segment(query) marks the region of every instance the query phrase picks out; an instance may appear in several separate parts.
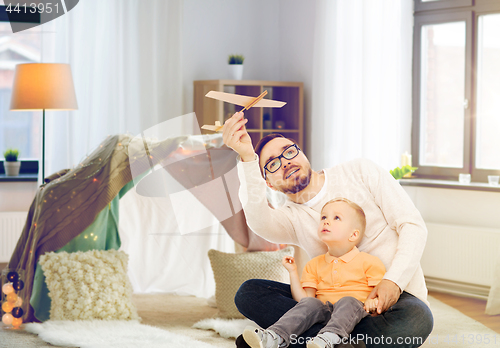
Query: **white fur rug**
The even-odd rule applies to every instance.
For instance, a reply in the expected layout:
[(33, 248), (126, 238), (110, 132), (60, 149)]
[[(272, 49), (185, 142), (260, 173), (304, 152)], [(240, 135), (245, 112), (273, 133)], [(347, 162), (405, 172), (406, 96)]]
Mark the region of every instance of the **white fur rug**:
[(205, 319), (195, 323), (192, 327), (197, 329), (208, 330), (212, 330), (219, 334), (221, 337), (228, 338), (235, 338), (239, 336), (247, 326), (259, 327), (256, 323), (248, 319), (226, 319), (214, 318), (212, 319)]
[(161, 329), (146, 325), (141, 324), (137, 321), (104, 321), (100, 320), (78, 321), (49, 321), (40, 324), (36, 323), (25, 324), (25, 330), (31, 333), (37, 334), (42, 340), (56, 346), (88, 348), (134, 348), (138, 347), (169, 348), (183, 348), (187, 347), (206, 348), (213, 348), (215, 346), (202, 342)]

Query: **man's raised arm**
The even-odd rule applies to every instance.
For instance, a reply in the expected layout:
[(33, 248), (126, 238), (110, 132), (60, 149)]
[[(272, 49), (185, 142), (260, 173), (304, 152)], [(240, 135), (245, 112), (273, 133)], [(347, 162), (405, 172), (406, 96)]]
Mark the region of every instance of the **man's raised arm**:
[(231, 148), (239, 154), (242, 161), (247, 162), (251, 161), (255, 159), (255, 153), (250, 136), (246, 130), (245, 125), (248, 121), (246, 118), (245, 120), (243, 112), (236, 113), (230, 118), (225, 122), (223, 130), (223, 140), (226, 145)]
[(292, 244), (297, 244), (297, 238), (289, 232), (294, 230), (286, 214), (282, 211), (273, 209), (269, 207), (266, 196), (266, 184), (261, 174), (257, 156), (254, 150), (251, 139), (245, 127), (247, 120), (243, 118), (243, 112), (235, 113), (235, 114), (225, 122), (223, 132), (223, 140), (226, 145), (231, 148), (239, 154), (241, 161), (238, 165), (238, 174), (240, 181), (239, 197), (241, 201), (247, 222), (248, 226), (258, 235), (273, 243)]

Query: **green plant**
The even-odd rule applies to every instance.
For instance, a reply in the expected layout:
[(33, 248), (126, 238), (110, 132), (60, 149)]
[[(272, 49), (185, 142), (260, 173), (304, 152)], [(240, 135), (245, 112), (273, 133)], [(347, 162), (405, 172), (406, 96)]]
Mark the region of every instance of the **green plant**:
[(242, 55), (229, 55), (228, 62), (228, 64), (232, 65), (237, 64), (242, 65), (244, 61), (244, 56)]
[(402, 167), (396, 167), (395, 169), (391, 170), (390, 169), (390, 174), (397, 180), (401, 179), (405, 175), (409, 173), (413, 173), (414, 171), (418, 169), (418, 167), (411, 167), (410, 165), (406, 165)]
[(13, 162), (17, 161), (19, 155), (19, 151), (16, 149), (7, 149), (4, 153), (5, 161), (9, 162)]

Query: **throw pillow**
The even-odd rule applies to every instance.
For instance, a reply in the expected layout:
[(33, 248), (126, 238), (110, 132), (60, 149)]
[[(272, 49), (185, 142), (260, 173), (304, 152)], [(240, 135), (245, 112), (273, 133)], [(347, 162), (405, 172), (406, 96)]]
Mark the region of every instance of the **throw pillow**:
[(215, 294), (217, 307), (219, 311), (217, 316), (223, 318), (244, 318), (244, 316), (238, 311), (234, 302), (234, 297), (241, 284), (247, 280), (252, 279), (267, 279), (285, 283), (289, 283), (289, 277), (288, 272), (281, 263), (284, 256), (293, 255), (293, 247), (288, 247), (279, 251), (267, 252), (248, 252), (236, 254), (226, 253), (215, 250), (209, 250), (208, 254), (214, 275), (216, 286), (216, 292)]
[(92, 251), (71, 253), (63, 252), (58, 253), (50, 252), (41, 256), (39, 262), (45, 275), (46, 282), (51, 300), (50, 320), (81, 320), (104, 319), (134, 320), (139, 319), (136, 309), (132, 302), (132, 289), (127, 274), (128, 255), (121, 251), (113, 250), (90, 250)]

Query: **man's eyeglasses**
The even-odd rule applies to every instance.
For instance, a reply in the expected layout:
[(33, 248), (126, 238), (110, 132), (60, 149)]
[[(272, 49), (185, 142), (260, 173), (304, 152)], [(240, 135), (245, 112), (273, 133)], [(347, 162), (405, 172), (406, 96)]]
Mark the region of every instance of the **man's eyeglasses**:
[(282, 165), (281, 161), (281, 157), (289, 160), (294, 158), (299, 154), (300, 148), (295, 144), (293, 144), (285, 149), (281, 154), (281, 155), (268, 161), (265, 165), (264, 168), (264, 177), (266, 180), (266, 171), (273, 173), (280, 169), (281, 165)]

